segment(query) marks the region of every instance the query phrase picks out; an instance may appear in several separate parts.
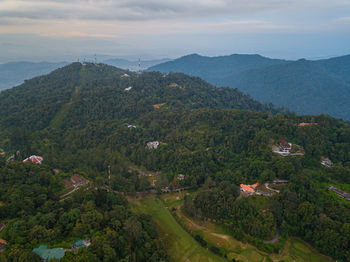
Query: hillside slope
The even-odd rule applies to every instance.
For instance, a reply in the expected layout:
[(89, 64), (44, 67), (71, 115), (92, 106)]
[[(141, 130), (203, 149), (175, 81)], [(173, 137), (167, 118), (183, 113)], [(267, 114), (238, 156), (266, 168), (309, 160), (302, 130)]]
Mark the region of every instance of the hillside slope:
[(270, 102), (280, 107), (284, 106), (297, 113), (302, 114), (319, 114), (324, 113), (350, 121), (350, 105), (348, 102), (350, 98), (350, 56), (346, 56), (316, 61), (310, 61), (303, 59), (296, 61), (290, 61), (270, 59), (255, 55), (235, 55), (220, 57), (203, 57), (196, 55), (190, 55), (165, 63), (157, 65), (148, 69), (150, 71), (159, 71), (164, 73), (171, 72), (183, 72), (192, 75), (199, 76), (211, 83), (215, 85), (223, 85), (239, 89), (261, 102)]
[[(79, 63), (78, 62), (57, 70), (46, 76), (33, 78), (22, 85), (0, 93), (0, 127), (4, 128), (17, 127), (23, 127), (33, 130), (41, 129), (51, 124), (69, 126), (79, 124), (83, 126), (89, 121), (107, 119), (120, 119), (130, 117), (136, 117), (143, 113), (152, 111), (157, 105), (169, 108), (198, 108), (209, 107), (258, 110), (266, 110), (266, 107), (235, 89), (225, 88), (218, 89), (198, 78), (187, 76), (183, 74), (172, 74), (165, 76), (159, 73), (145, 73), (141, 75), (106, 65), (88, 63), (83, 65)], [(59, 122), (63, 114), (69, 118)], [(128, 73), (127, 77), (121, 76)], [(125, 89), (131, 87), (129, 91)]]

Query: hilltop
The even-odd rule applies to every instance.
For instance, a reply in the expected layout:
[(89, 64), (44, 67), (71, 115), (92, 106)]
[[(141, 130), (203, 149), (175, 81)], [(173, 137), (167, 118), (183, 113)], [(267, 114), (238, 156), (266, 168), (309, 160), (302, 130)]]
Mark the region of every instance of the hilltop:
[(51, 125), (58, 126), (86, 125), (87, 121), (98, 120), (132, 118), (154, 110), (154, 105), (163, 104), (167, 108), (185, 108), (189, 109), (202, 108), (224, 108), (254, 110), (260, 111), (270, 109), (237, 90), (228, 88), (216, 88), (201, 79), (177, 73), (167, 75), (151, 72), (138, 75), (133, 72), (102, 64), (84, 63), (74, 63), (54, 71), (48, 75), (34, 78), (21, 85), (0, 93), (0, 127), (4, 128), (17, 127), (27, 128), (31, 130), (40, 129)]
[[(69, 64), (68, 62), (37, 62), (19, 61), (17, 62), (12, 62), (0, 64), (0, 91), (22, 84), (26, 80), (39, 76), (47, 74), (57, 69), (65, 66)], [(128, 70), (135, 71), (139, 71), (138, 65), (138, 61), (131, 61), (126, 59), (116, 58), (110, 58), (101, 61), (106, 64)], [(167, 62), (172, 60), (164, 58), (165, 59), (151, 60), (147, 60), (141, 61), (141, 70), (144, 70), (148, 68), (157, 64)]]
[(349, 80), (350, 70), (350, 55), (333, 58), (314, 61), (302, 59), (297, 61), (291, 61), (276, 59), (271, 59), (257, 55), (235, 55), (215, 57), (207, 57), (196, 55), (188, 55), (172, 61), (154, 66), (148, 69), (148, 71), (159, 71), (164, 73), (173, 72), (181, 72), (200, 77), (209, 82), (215, 85), (223, 85), (236, 88), (263, 103), (270, 102), (279, 107), (286, 107), (299, 114), (329, 114), (335, 117), (342, 118), (349, 121), (350, 111), (350, 106), (348, 102), (350, 97), (350, 84)]

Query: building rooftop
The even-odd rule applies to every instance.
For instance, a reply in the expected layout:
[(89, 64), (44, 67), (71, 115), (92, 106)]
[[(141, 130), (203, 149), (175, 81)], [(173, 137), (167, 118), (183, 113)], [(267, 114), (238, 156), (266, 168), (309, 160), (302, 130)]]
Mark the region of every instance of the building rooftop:
[(73, 182), (74, 183), (85, 183), (85, 179), (78, 174), (74, 174), (71, 178), (71, 179)]
[(0, 244), (5, 245), (7, 244), (7, 241), (1, 238), (0, 239)]
[(33, 163), (40, 164), (42, 163), (43, 159), (43, 157), (34, 155), (31, 156), (23, 160), (24, 163), (30, 161)]
[(285, 140), (280, 140), (280, 145), (283, 147), (290, 147), (290, 144)]

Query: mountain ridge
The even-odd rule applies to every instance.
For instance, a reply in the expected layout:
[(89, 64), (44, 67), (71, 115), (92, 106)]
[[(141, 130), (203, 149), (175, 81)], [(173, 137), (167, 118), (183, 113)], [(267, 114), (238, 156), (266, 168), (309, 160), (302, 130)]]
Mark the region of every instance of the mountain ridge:
[(238, 55), (233, 54), (228, 56), (210, 57), (191, 55), (182, 57), (172, 61), (149, 68), (148, 71), (159, 71), (163, 73), (174, 72), (181, 72), (193, 75), (198, 76), (211, 83), (218, 86), (226, 86), (237, 88), (243, 92), (249, 94), (255, 99), (263, 103), (270, 102), (280, 107), (284, 106), (299, 114), (319, 114), (324, 113), (350, 121), (350, 106), (347, 102), (350, 98), (350, 59), (350, 55), (319, 60), (313, 60), (301, 59), (294, 61), (267, 58), (259, 55)]
[[(166, 107), (183, 107), (192, 108), (211, 107), (258, 110), (270, 110), (272, 106), (265, 106), (236, 90), (228, 88), (216, 88), (197, 77), (192, 77), (179, 73), (164, 75), (152, 72), (146, 72), (140, 75), (130, 71), (103, 64), (83, 63), (76, 62), (62, 68), (58, 69), (47, 75), (33, 78), (21, 85), (4, 91), (0, 93), (0, 126), (24, 127), (29, 129), (45, 127), (63, 107), (74, 108), (68, 105), (73, 104), (79, 107), (78, 112), (71, 112), (71, 117), (78, 119), (79, 110), (92, 111), (87, 117), (91, 118), (106, 117), (98, 115), (109, 107), (108, 103), (115, 105), (112, 111), (115, 118), (118, 114), (123, 117), (145, 112), (142, 106), (146, 106), (146, 110), (153, 110), (153, 105), (166, 103)], [(96, 111), (84, 104), (97, 98), (99, 102)], [(31, 115), (33, 119), (29, 122), (27, 114)], [(40, 123), (34, 128), (33, 123)], [(17, 103), (12, 102), (17, 98)], [(38, 111), (42, 114), (34, 114)], [(105, 98), (105, 102), (100, 101)], [(79, 121), (83, 123), (81, 118)]]

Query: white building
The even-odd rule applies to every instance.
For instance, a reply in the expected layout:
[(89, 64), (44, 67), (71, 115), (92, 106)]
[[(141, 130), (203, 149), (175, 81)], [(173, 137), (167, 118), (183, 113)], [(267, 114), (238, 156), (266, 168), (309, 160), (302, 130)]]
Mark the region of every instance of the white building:
[(151, 142), (148, 142), (147, 145), (148, 149), (157, 149), (160, 143), (158, 142), (160, 141), (155, 141)]
[(124, 74), (119, 78), (129, 78), (131, 76), (129, 75), (125, 73), (126, 74)]

